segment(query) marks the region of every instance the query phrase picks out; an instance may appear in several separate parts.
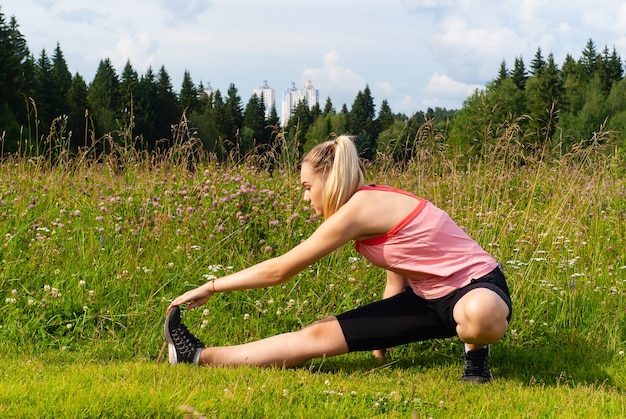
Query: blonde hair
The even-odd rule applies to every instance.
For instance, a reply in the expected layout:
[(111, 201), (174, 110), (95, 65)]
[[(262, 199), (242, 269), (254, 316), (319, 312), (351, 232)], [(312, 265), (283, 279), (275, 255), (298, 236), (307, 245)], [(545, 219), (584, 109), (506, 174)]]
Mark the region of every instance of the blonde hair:
[(328, 218), (347, 202), (356, 191), (364, 185), (365, 179), (365, 171), (364, 166), (359, 156), (352, 136), (342, 135), (335, 139), (318, 144), (305, 155), (301, 163), (309, 163), (315, 173), (320, 173), (324, 182), (322, 196), (324, 217)]

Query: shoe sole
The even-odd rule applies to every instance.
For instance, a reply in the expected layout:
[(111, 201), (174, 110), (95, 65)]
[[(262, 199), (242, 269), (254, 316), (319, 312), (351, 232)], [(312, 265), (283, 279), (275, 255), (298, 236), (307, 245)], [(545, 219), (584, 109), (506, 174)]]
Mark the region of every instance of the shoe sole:
[(175, 309), (173, 307), (166, 316), (164, 324), (164, 337), (168, 346), (168, 357), (170, 365), (174, 365), (178, 364), (178, 361), (175, 346), (170, 334), (169, 329), (170, 318)]

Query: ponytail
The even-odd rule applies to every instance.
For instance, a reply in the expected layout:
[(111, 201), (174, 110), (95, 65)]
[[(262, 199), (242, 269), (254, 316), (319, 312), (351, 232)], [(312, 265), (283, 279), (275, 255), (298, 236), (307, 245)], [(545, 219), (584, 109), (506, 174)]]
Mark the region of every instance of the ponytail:
[(328, 218), (347, 202), (356, 191), (364, 185), (365, 179), (365, 170), (354, 143), (354, 137), (343, 135), (333, 140), (318, 144), (304, 156), (303, 161), (309, 163), (316, 173), (321, 173), (324, 181), (324, 186), (322, 196), (324, 217)]

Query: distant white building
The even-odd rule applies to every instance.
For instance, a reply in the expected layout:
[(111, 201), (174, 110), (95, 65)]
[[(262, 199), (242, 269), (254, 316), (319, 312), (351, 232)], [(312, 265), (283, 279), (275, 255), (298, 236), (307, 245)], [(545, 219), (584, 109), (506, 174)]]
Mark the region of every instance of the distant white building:
[(205, 85), (205, 90), (204, 90), (206, 95), (209, 96), (213, 95), (215, 94), (215, 90), (212, 87), (210, 83), (211, 82), (207, 82), (206, 87)]
[(281, 114), (281, 123), (283, 127), (287, 124), (292, 115), (293, 110), (295, 109), (299, 102), (304, 100), (307, 105), (310, 109), (319, 104), (319, 90), (314, 88), (311, 81), (307, 81), (303, 89), (298, 90), (293, 82), (291, 87), (284, 92), (283, 96)]
[(265, 119), (269, 118), (270, 115), (275, 106), (275, 91), (268, 84), (266, 80), (264, 80), (263, 84), (253, 91), (253, 95), (255, 95), (263, 101), (265, 108)]

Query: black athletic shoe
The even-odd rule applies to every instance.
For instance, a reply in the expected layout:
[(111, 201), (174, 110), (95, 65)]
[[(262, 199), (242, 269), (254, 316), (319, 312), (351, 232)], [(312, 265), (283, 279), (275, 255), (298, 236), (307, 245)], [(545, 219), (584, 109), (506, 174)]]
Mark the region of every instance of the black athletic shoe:
[(466, 382), (483, 383), (490, 381), (493, 377), (490, 368), (489, 358), (490, 352), (489, 346), (479, 349), (466, 351), (463, 356), (465, 364), (463, 373), (461, 380)]
[(192, 335), (181, 322), (180, 310), (178, 306), (174, 306), (170, 310), (166, 317), (164, 325), (164, 336), (168, 346), (169, 363), (175, 365), (182, 362), (189, 363), (193, 363), (197, 364), (201, 350), (204, 346), (202, 342)]

